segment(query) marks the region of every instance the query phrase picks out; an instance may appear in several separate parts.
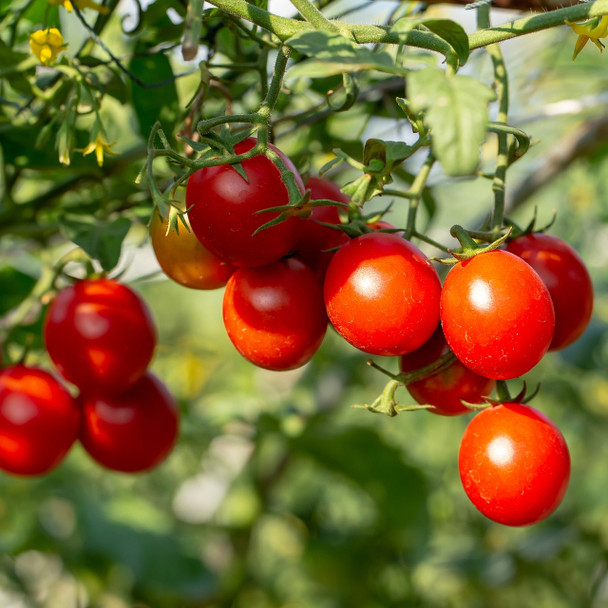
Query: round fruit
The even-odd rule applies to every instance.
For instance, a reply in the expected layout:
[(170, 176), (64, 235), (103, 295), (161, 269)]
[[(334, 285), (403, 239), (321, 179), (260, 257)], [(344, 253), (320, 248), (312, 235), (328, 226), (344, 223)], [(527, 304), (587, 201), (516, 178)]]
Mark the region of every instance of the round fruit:
[(536, 523), (550, 515), (559, 505), (566, 491), (570, 474), (570, 456), (564, 437), (552, 421), (542, 413), (528, 405), (509, 403), (492, 407), (479, 413), (471, 420), (462, 438), (459, 455), (459, 472), (465, 492), (478, 510), (493, 521), (510, 526), (521, 526)]
[[(282, 181), (280, 171), (265, 155), (260, 154), (240, 163), (247, 179), (238, 173), (236, 168), (230, 165), (224, 165), (197, 170), (189, 179), (186, 190), (186, 204), (191, 227), (197, 237), (207, 249), (230, 264), (245, 267), (260, 266), (278, 260), (294, 249), (302, 220), (294, 217), (254, 234), (258, 228), (277, 217), (275, 212), (258, 213), (264, 209), (289, 204), (288, 190)], [(283, 161), (294, 174), (302, 193), (305, 188), (294, 164), (276, 148), (271, 146), (281, 157)], [(234, 145), (235, 154), (240, 154), (249, 151), (257, 142), (253, 137)]]
[(149, 372), (124, 393), (110, 397), (103, 397), (92, 394), (81, 394), (80, 399), (83, 414), (80, 432), (80, 440), (85, 449), (94, 460), (106, 468), (117, 471), (132, 473), (147, 471), (159, 465), (170, 453), (177, 439), (179, 423), (179, 412), (177, 404), (163, 384)]
[(548, 290), (536, 272), (520, 258), (508, 252), (496, 250), (477, 255), (466, 261), (457, 263), (447, 275), (441, 294), (441, 320), (444, 333), (449, 346), (459, 360), (476, 373), (489, 378), (500, 379), (514, 378), (527, 372), (539, 362), (547, 351), (553, 335), (555, 320), (552, 302)]
[(58, 293), (48, 308), (44, 323), (44, 335), (47, 351), (60, 373), (69, 381), (83, 390), (104, 393), (115, 393), (123, 391), (134, 384), (144, 374), (153, 355), (156, 339), (155, 327), (150, 313), (144, 301), (132, 290), (119, 282), (108, 279), (89, 279), (80, 281)]
[(159, 211), (155, 209), (149, 228), (152, 246), (158, 262), (165, 274), (174, 281), (188, 288), (207, 290), (223, 287), (236, 268), (220, 259), (205, 248), (195, 235), (182, 225), (179, 226), (179, 232), (174, 230), (167, 231), (168, 221), (160, 215)]
[(44, 474), (55, 468), (62, 461), (77, 438), (80, 416), (77, 404), (65, 387), (53, 376), (44, 370), (19, 364), (7, 367), (0, 371), (0, 468), (9, 473), (28, 476)]
[(321, 285), (311, 269), (298, 260), (291, 258), (260, 267), (237, 270), (228, 281), (223, 299), (223, 315), (225, 327), (230, 339), (241, 355), (259, 367), (279, 371), (297, 368), (309, 361), (320, 346), (326, 332), (327, 319), (324, 307)]
[(567, 243), (551, 235), (537, 233), (525, 235), (514, 239), (507, 244), (507, 250), (517, 255), (527, 262), (539, 275), (549, 290), (555, 310), (555, 330), (549, 350), (560, 350), (571, 344), (581, 336), (589, 323), (593, 309), (593, 287), (589, 273), (583, 261), (575, 250)]
[(415, 245), (395, 234), (383, 233), (368, 233), (353, 239), (342, 246), (335, 254), (328, 268), (324, 285), (325, 304), (329, 318), (335, 328), (350, 344), (367, 353), (387, 356), (407, 354), (417, 349), (429, 339), (438, 324), (441, 284), (437, 273), (425, 256)]
[[(428, 411), (437, 414), (447, 416), (457, 415), (471, 412), (470, 408), (463, 405), (462, 401), (475, 404), (483, 403), (483, 397), (490, 395), (494, 388), (496, 381), (481, 376), (468, 369), (459, 360), (455, 359), (450, 365), (431, 375), (406, 385), (412, 397), (420, 404), (427, 404), (435, 406)], [(412, 372), (431, 365), (450, 351), (440, 325), (431, 337), (422, 347), (411, 353), (400, 358), (400, 367), (402, 372)]]

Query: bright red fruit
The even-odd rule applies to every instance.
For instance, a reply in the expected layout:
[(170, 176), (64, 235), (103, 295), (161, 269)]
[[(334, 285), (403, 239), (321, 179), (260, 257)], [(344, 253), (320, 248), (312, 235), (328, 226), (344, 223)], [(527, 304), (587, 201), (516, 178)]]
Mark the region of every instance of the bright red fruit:
[[(189, 219), (193, 232), (207, 249), (228, 263), (243, 267), (260, 266), (278, 260), (294, 249), (301, 223), (301, 219), (294, 217), (254, 234), (258, 228), (277, 217), (277, 213), (257, 213), (267, 208), (289, 204), (289, 196), (278, 169), (265, 155), (260, 154), (240, 163), (247, 177), (246, 181), (232, 165), (224, 165), (197, 170), (189, 179), (186, 190), (186, 203)], [(277, 149), (273, 147), (294, 175), (303, 194), (304, 190), (303, 182), (292, 162)], [(234, 145), (235, 154), (240, 154), (249, 150), (257, 143), (253, 137)]]
[(493, 521), (510, 526), (522, 526), (536, 523), (550, 515), (559, 505), (567, 489), (570, 473), (570, 456), (564, 437), (552, 421), (542, 413), (528, 405), (508, 403), (492, 407), (482, 411), (471, 420), (462, 438), (459, 456), (459, 472), (466, 494), (480, 512)]
[(44, 474), (55, 468), (62, 461), (77, 438), (80, 416), (77, 404), (65, 387), (53, 376), (44, 370), (19, 364), (7, 367), (0, 372), (0, 468), (9, 473), (28, 476)]
[(593, 309), (593, 287), (589, 273), (583, 261), (578, 254), (569, 244), (558, 238), (550, 235), (537, 233), (518, 237), (507, 243), (507, 250), (517, 255), (527, 262), (539, 275), (549, 290), (555, 310), (555, 331), (549, 350), (560, 350), (571, 344), (581, 336), (589, 323)]
[(152, 374), (148, 373), (126, 392), (110, 397), (103, 397), (93, 394), (81, 394), (79, 399), (83, 415), (79, 438), (84, 448), (95, 461), (108, 469), (130, 473), (135, 473), (147, 471), (159, 465), (170, 453), (177, 439), (179, 424), (179, 412), (177, 404), (164, 385)]
[(518, 377), (533, 368), (546, 353), (553, 337), (555, 318), (550, 295), (546, 287), (536, 272), (520, 258), (508, 252), (497, 250), (477, 255), (467, 261), (457, 263), (447, 275), (441, 294), (441, 319), (443, 331), (449, 346), (459, 360), (476, 373), (489, 378), (506, 379)]
[(439, 301), (441, 286), (438, 275), (426, 257), (415, 245), (395, 234), (383, 233), (368, 233), (349, 241), (337, 251), (328, 268), (324, 284), (324, 297), (328, 316), (336, 330), (350, 343), (364, 352), (376, 355), (401, 355), (414, 351), (428, 340), (436, 328), (439, 317)]
[[(469, 408), (462, 404), (462, 400), (471, 403), (483, 403), (483, 396), (489, 396), (495, 385), (495, 381), (481, 376), (466, 368), (459, 360), (455, 359), (450, 365), (431, 375), (406, 385), (412, 397), (420, 404), (427, 404), (435, 406), (428, 411), (437, 414), (447, 416), (457, 415), (472, 412)], [(400, 358), (400, 367), (402, 372), (412, 372), (428, 366), (450, 352), (441, 328), (439, 325), (431, 338), (421, 347), (415, 351)]]
[(83, 390), (104, 393), (117, 393), (125, 390), (143, 376), (153, 355), (156, 341), (155, 327), (147, 305), (134, 291), (119, 282), (108, 279), (89, 279), (80, 281), (58, 293), (48, 308), (44, 323), (44, 335), (47, 351), (60, 373), (69, 381)]
[(297, 368), (309, 361), (320, 346), (326, 332), (327, 318), (324, 307), (321, 285), (311, 269), (297, 259), (290, 258), (261, 267), (237, 270), (228, 281), (223, 299), (223, 315), (225, 327), (229, 337), (241, 355), (259, 367), (279, 371)]

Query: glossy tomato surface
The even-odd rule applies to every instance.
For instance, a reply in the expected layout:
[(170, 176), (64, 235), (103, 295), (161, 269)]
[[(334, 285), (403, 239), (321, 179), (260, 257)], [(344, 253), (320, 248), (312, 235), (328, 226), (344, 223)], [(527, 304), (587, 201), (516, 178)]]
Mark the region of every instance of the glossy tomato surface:
[(223, 319), (228, 336), (241, 355), (259, 367), (279, 371), (297, 368), (309, 361), (320, 346), (326, 332), (327, 318), (324, 307), (321, 285), (311, 269), (297, 259), (290, 258), (261, 267), (237, 270), (228, 282), (223, 299)]
[(79, 399), (82, 409), (82, 422), (79, 438), (85, 449), (96, 462), (109, 469), (122, 472), (135, 473), (147, 471), (157, 466), (168, 457), (178, 437), (179, 425), (179, 412), (177, 404), (164, 385), (153, 375), (148, 373), (127, 391), (116, 396), (104, 397), (93, 395), (81, 395)]
[(60, 464), (77, 438), (80, 418), (80, 411), (75, 401), (67, 390), (56, 378), (46, 371), (38, 368), (21, 365), (12, 365), (0, 371), (0, 468), (9, 473), (27, 476), (45, 474)]
[(532, 407), (521, 404), (502, 404), (482, 411), (471, 420), (462, 438), (459, 455), (459, 469), (462, 482), (466, 494), (480, 512), (493, 521), (510, 526), (522, 526), (536, 523), (550, 515), (560, 503), (567, 489), (570, 475), (570, 457), (565, 439), (554, 423), (545, 415)]
[[(413, 398), (420, 404), (427, 404), (435, 406), (430, 412), (441, 415), (448, 416), (470, 413), (471, 409), (464, 405), (462, 401), (475, 404), (483, 403), (483, 397), (490, 395), (494, 388), (496, 381), (480, 376), (467, 368), (456, 358), (450, 365), (433, 374), (419, 380), (406, 384), (407, 388)], [(421, 348), (400, 358), (400, 369), (404, 372), (413, 372), (433, 364), (450, 351), (440, 325), (431, 337)]]
[(193, 233), (188, 231), (180, 222), (179, 231), (172, 230), (167, 231), (168, 222), (155, 209), (149, 228), (151, 241), (156, 258), (165, 274), (174, 281), (188, 288), (205, 290), (216, 289), (224, 286), (236, 267), (225, 262), (207, 250)]
[(517, 255), (527, 262), (539, 275), (549, 290), (555, 310), (555, 331), (549, 350), (559, 350), (571, 344), (581, 336), (588, 325), (592, 315), (594, 292), (590, 275), (581, 257), (568, 243), (554, 236), (538, 233), (518, 237), (507, 243), (507, 250)]
[[(293, 250), (298, 237), (301, 219), (294, 217), (254, 234), (258, 228), (277, 217), (278, 213), (270, 212), (258, 213), (264, 209), (289, 204), (289, 196), (278, 169), (265, 155), (257, 155), (240, 163), (248, 179), (243, 178), (233, 166), (225, 165), (197, 170), (188, 180), (186, 191), (186, 202), (190, 224), (196, 236), (207, 249), (230, 264), (243, 267), (261, 266), (280, 259)], [(256, 143), (255, 139), (249, 138), (234, 146), (235, 153), (240, 154), (250, 150)], [(281, 154), (283, 160), (294, 174), (303, 194), (304, 186), (296, 168), (286, 156)]]
[(546, 287), (536, 272), (520, 258), (508, 252), (496, 250), (477, 255), (465, 262), (459, 262), (449, 272), (444, 283), (441, 298), (441, 319), (443, 331), (449, 346), (459, 360), (470, 369), (482, 376), (497, 379), (515, 378), (527, 372), (539, 362), (547, 351), (552, 340), (555, 324), (555, 318), (551, 298)]
[(87, 279), (76, 283), (58, 293), (48, 308), (44, 323), (44, 337), (48, 353), (60, 373), (69, 381), (83, 390), (105, 393), (116, 393), (127, 389), (143, 376), (153, 355), (156, 341), (156, 332), (152, 317), (145, 302), (130, 288), (116, 281), (108, 279)]
[(383, 233), (368, 233), (349, 241), (337, 251), (328, 268), (324, 284), (324, 299), (329, 318), (335, 328), (350, 344), (367, 353), (378, 355), (402, 355), (416, 350), (428, 340), (436, 328), (439, 318), (440, 281), (437, 273), (425, 256), (415, 245), (395, 234)]

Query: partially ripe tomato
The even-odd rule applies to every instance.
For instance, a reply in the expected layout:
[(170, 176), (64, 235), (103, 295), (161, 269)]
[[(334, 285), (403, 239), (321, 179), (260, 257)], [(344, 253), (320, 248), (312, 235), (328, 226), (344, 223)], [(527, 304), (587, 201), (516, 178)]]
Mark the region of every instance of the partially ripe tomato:
[(492, 407), (482, 411), (471, 420), (462, 438), (459, 455), (459, 472), (465, 492), (476, 508), (488, 518), (499, 523), (512, 526), (522, 526), (536, 523), (549, 516), (559, 505), (567, 489), (570, 475), (570, 458), (566, 441), (557, 427), (546, 415), (528, 405), (509, 403)]
[(147, 471), (157, 466), (168, 457), (178, 437), (179, 423), (179, 412), (177, 404), (165, 386), (154, 375), (147, 373), (133, 386), (123, 393), (109, 397), (82, 393), (79, 398), (82, 409), (82, 421), (79, 438), (86, 451), (97, 463), (111, 470), (130, 473), (137, 473)]
[(220, 259), (205, 248), (195, 235), (182, 225), (179, 226), (179, 232), (171, 230), (167, 233), (168, 221), (160, 215), (159, 211), (155, 209), (149, 228), (151, 241), (156, 258), (165, 274), (174, 281), (188, 288), (207, 290), (223, 287), (236, 268)]
[(507, 243), (507, 250), (517, 255), (527, 262), (539, 275), (549, 290), (555, 310), (555, 330), (549, 350), (560, 350), (571, 344), (583, 334), (590, 320), (593, 309), (593, 287), (589, 273), (581, 257), (569, 244), (558, 238), (550, 235), (537, 233), (518, 237)]
[(497, 250), (477, 255), (467, 261), (457, 263), (449, 272), (445, 280), (441, 296), (441, 320), (444, 334), (449, 346), (459, 360), (466, 366), (480, 375), (496, 379), (508, 379), (518, 377), (533, 368), (547, 352), (553, 336), (555, 319), (551, 298), (546, 287), (536, 272), (520, 258), (506, 251)]
[[(197, 170), (188, 180), (186, 191), (186, 204), (191, 227), (197, 237), (208, 250), (227, 262), (236, 266), (247, 267), (260, 266), (278, 260), (293, 250), (298, 237), (301, 220), (295, 216), (253, 235), (258, 228), (277, 217), (275, 212), (257, 213), (268, 208), (289, 204), (288, 191), (281, 178), (280, 170), (264, 155), (260, 154), (242, 162), (241, 166), (248, 179), (243, 178), (232, 165), (224, 165)], [(300, 190), (304, 193), (303, 183), (293, 163), (276, 148), (272, 146), (295, 176)], [(234, 145), (235, 154), (240, 154), (249, 150), (257, 143), (253, 137)]]
[(395, 234), (383, 233), (368, 233), (351, 240), (338, 250), (329, 265), (324, 284), (324, 297), (328, 316), (335, 329), (351, 344), (366, 353), (389, 356), (407, 354), (422, 346), (431, 336), (438, 324), (441, 284), (437, 273), (426, 257), (415, 245)]
[(47, 371), (19, 364), (7, 367), (0, 371), (0, 469), (13, 474), (28, 476), (39, 475), (49, 472), (60, 464), (77, 438), (80, 418), (80, 411), (75, 401), (65, 387)]
[(259, 367), (279, 371), (297, 368), (309, 361), (320, 346), (326, 332), (327, 319), (324, 307), (321, 285), (311, 269), (297, 259), (289, 258), (261, 267), (237, 270), (228, 281), (223, 299), (223, 315), (225, 328), (231, 341), (242, 356)]
[(44, 337), (48, 354), (61, 374), (69, 381), (83, 390), (104, 393), (117, 393), (127, 389), (143, 376), (152, 358), (156, 341), (156, 331), (149, 309), (143, 300), (130, 288), (114, 280), (106, 279), (86, 279), (78, 282), (60, 291), (49, 305), (44, 322)]
[[(449, 366), (420, 380), (409, 383), (406, 387), (413, 398), (420, 404), (426, 404), (435, 406), (429, 411), (438, 415), (451, 416), (472, 412), (469, 407), (463, 405), (462, 401), (474, 404), (483, 403), (483, 397), (490, 395), (494, 388), (496, 381), (480, 376), (467, 368), (456, 358)], [(400, 369), (404, 372), (413, 372), (428, 366), (450, 352), (441, 328), (439, 325), (431, 338), (421, 347), (415, 351), (400, 358)]]

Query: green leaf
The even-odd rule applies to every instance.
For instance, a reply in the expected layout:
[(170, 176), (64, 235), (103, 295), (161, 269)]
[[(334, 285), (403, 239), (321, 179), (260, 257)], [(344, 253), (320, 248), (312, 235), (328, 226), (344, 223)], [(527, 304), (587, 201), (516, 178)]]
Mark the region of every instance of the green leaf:
[(0, 267), (0, 315), (4, 315), (22, 302), (29, 294), (36, 283), (36, 279), (12, 267)]
[(116, 266), (120, 258), (122, 243), (131, 226), (131, 221), (123, 216), (112, 221), (104, 222), (90, 216), (83, 216), (72, 214), (65, 214), (61, 220), (62, 229), (66, 237), (80, 247), (92, 258), (99, 261), (104, 270), (109, 271)]
[(389, 173), (412, 154), (412, 147), (402, 142), (387, 141), (376, 139), (370, 139), (366, 141), (364, 149), (364, 164), (369, 166), (373, 159), (382, 161), (382, 173)]
[(442, 165), (446, 173), (451, 176), (470, 175), (476, 170), (479, 161), (480, 147), (485, 138), (488, 121), (487, 104), (496, 96), (490, 88), (470, 76), (460, 76), (448, 77), (445, 72), (437, 68), (429, 68), (409, 74), (406, 80), (410, 107), (415, 113), (424, 113), (424, 122), (431, 131), (433, 152)]

